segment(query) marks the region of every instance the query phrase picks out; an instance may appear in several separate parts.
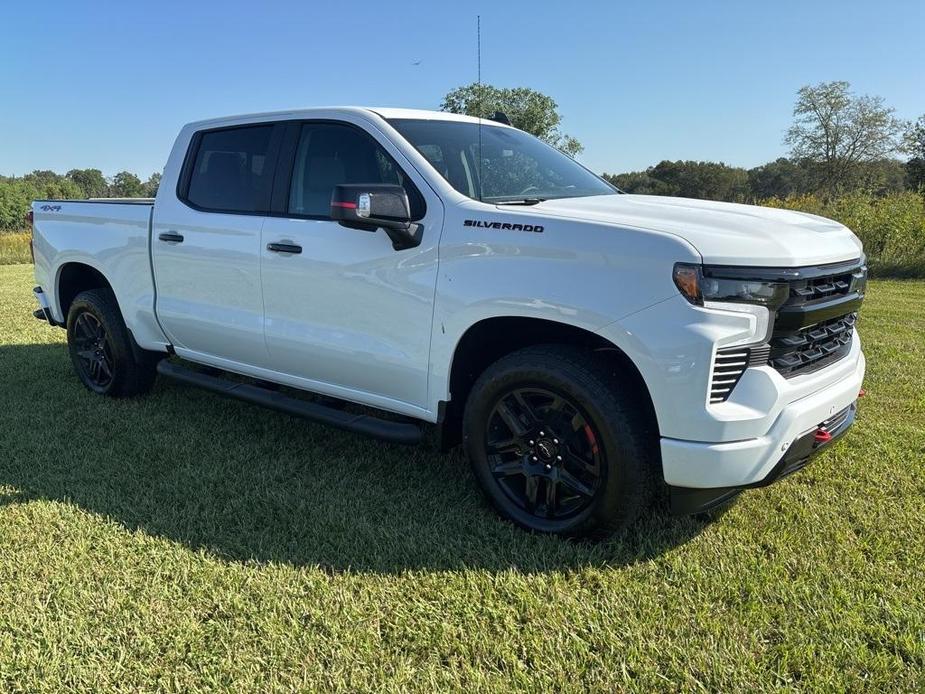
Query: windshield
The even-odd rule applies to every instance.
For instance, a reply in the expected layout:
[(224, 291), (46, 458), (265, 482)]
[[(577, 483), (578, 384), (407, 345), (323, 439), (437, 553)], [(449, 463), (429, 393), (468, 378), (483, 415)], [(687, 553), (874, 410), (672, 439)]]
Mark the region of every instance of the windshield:
[[(404, 136), (457, 191), (472, 198), (487, 202), (497, 203), (612, 194), (619, 193), (616, 189), (555, 148), (520, 130), (492, 125), (482, 125), (480, 136), (477, 123), (411, 119), (390, 119), (390, 124)], [(478, 156), (481, 141), (481, 158)]]

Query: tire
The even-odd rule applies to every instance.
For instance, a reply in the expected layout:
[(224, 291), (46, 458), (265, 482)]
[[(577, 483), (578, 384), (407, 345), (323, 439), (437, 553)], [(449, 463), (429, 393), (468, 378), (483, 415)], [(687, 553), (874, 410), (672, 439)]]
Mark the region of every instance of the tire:
[(150, 391), (156, 375), (157, 353), (146, 352), (135, 346), (123, 319), (113, 292), (108, 289), (94, 289), (79, 293), (71, 303), (67, 318), (67, 334), (68, 348), (72, 363), (79, 379), (90, 391), (112, 397), (130, 397)]
[(525, 529), (546, 533), (602, 536), (625, 529), (651, 504), (655, 491), (657, 441), (631, 389), (621, 389), (619, 379), (601, 357), (590, 351), (563, 345), (542, 345), (519, 350), (498, 360), (479, 377), (468, 397), (463, 420), (464, 447), (479, 483), (499, 513)]

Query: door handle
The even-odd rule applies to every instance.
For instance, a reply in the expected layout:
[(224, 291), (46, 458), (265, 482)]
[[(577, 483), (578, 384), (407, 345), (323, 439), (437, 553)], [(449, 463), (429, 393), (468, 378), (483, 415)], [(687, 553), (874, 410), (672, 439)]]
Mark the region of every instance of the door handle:
[(267, 251), (282, 253), (299, 254), (302, 252), (302, 247), (298, 245), (289, 243), (267, 243)]
[(182, 243), (184, 239), (184, 236), (175, 232), (171, 231), (171, 232), (160, 233), (158, 237), (161, 241), (177, 243)]

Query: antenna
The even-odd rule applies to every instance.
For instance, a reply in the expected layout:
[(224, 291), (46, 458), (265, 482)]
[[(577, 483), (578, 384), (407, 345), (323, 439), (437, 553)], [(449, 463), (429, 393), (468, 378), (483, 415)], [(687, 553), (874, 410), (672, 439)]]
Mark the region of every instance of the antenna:
[(479, 189), (478, 194), (478, 198), (481, 203), (482, 200), (482, 193), (483, 189), (482, 184), (482, 125), (483, 93), (481, 81), (481, 49), (480, 26), (480, 15), (477, 15), (477, 102), (478, 132), (478, 160), (477, 164), (478, 182)]

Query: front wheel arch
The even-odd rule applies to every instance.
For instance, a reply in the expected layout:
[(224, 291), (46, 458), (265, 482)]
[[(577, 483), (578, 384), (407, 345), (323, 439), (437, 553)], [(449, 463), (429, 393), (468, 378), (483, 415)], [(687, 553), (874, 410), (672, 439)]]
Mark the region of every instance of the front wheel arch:
[(465, 404), (474, 383), (486, 369), (501, 358), (518, 350), (537, 345), (561, 345), (577, 347), (586, 351), (588, 355), (604, 361), (610, 365), (612, 377), (631, 389), (644, 414), (649, 428), (657, 437), (659, 429), (654, 403), (639, 369), (629, 356), (615, 344), (592, 331), (569, 324), (540, 318), (505, 316), (484, 319), (470, 326), (460, 338), (453, 353), (448, 380), (450, 399), (441, 404), (440, 429), (441, 448), (447, 450), (462, 442), (462, 417)]

